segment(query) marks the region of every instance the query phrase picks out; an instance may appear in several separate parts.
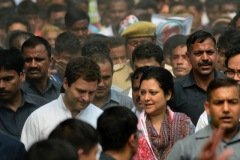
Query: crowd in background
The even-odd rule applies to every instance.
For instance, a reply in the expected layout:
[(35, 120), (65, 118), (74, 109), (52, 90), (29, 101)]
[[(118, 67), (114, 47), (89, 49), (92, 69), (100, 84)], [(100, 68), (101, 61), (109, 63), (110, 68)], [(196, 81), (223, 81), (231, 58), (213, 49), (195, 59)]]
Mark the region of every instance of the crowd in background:
[[(40, 159), (63, 160), (97, 160), (128, 160), (196, 159), (206, 160), (215, 159), (216, 155), (220, 155), (219, 160), (228, 159), (235, 160), (240, 158), (238, 151), (240, 138), (239, 124), (240, 112), (240, 92), (238, 86), (240, 82), (240, 0), (235, 0), (0, 0), (0, 143), (6, 144), (0, 152), (0, 160), (4, 155), (10, 159), (17, 159), (36, 160)], [(183, 32), (181, 26), (176, 20), (189, 18), (187, 29)], [(155, 21), (165, 17), (164, 22)], [(162, 29), (164, 23), (170, 25)], [(212, 136), (216, 138), (207, 139)]]

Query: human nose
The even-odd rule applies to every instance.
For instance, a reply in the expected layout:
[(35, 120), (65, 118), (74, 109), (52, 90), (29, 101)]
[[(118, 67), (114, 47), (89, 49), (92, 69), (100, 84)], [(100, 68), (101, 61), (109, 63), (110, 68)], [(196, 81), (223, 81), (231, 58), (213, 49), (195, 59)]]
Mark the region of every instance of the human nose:
[(238, 74), (240, 73), (235, 73), (233, 79), (237, 81), (239, 81), (240, 80), (240, 76)]
[(0, 80), (0, 88), (4, 88), (5, 86), (5, 82), (2, 80)]
[(207, 60), (208, 59), (208, 55), (205, 51), (202, 55), (202, 59), (205, 60)]
[(98, 86), (102, 86), (100, 87), (104, 86), (104, 82), (103, 79), (101, 79), (98, 85)]
[(90, 101), (90, 94), (89, 93), (85, 93), (82, 97), (82, 99), (85, 99), (83, 100), (87, 102)]
[(144, 96), (144, 101), (146, 101), (150, 100), (150, 94), (148, 93), (147, 92)]
[(228, 113), (229, 111), (229, 106), (228, 102), (225, 102), (223, 105), (223, 111), (224, 113)]
[(33, 58), (31, 61), (31, 66), (37, 66), (37, 64), (35, 60)]
[(183, 58), (181, 57), (180, 56), (177, 60), (177, 64), (182, 64)]
[(122, 58), (118, 58), (117, 61), (118, 64), (122, 64), (123, 63), (123, 59)]

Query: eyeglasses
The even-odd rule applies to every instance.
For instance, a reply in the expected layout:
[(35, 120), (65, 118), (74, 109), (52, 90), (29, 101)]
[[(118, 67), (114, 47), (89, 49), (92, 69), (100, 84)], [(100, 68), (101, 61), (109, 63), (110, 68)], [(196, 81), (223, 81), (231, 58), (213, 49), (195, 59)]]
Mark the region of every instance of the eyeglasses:
[(232, 78), (235, 76), (236, 73), (239, 79), (240, 77), (240, 70), (226, 69), (228, 70), (224, 71), (224, 73), (227, 77)]

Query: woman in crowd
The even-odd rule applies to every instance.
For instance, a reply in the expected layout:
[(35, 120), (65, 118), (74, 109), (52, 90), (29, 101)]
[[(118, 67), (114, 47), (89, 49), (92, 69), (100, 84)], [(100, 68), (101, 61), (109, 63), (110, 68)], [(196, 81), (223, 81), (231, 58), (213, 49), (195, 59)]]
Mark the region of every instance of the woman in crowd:
[(135, 157), (135, 160), (142, 160), (146, 159), (151, 160), (162, 160), (166, 158), (172, 147), (176, 141), (185, 137), (193, 133), (194, 131), (194, 126), (191, 121), (189, 117), (182, 113), (173, 112), (167, 104), (167, 103), (171, 98), (174, 90), (173, 85), (173, 78), (170, 72), (163, 68), (157, 67), (151, 67), (145, 71), (141, 78), (140, 83), (140, 99), (144, 107), (144, 111), (140, 114), (138, 128), (140, 132), (139, 139), (139, 145), (138, 150)]

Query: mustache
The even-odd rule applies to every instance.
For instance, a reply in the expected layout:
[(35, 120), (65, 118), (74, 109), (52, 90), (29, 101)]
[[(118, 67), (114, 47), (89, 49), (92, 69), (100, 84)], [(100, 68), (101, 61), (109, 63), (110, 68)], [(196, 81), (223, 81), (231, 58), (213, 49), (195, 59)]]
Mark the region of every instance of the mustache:
[(3, 89), (0, 89), (0, 94), (4, 94), (9, 93), (9, 92)]
[(30, 71), (40, 71), (40, 69), (36, 68), (30, 68), (26, 71), (32, 72)]
[(212, 62), (208, 61), (205, 61), (200, 63), (199, 62), (198, 66), (207, 66), (212, 65)]

